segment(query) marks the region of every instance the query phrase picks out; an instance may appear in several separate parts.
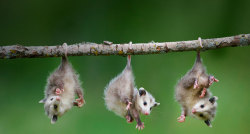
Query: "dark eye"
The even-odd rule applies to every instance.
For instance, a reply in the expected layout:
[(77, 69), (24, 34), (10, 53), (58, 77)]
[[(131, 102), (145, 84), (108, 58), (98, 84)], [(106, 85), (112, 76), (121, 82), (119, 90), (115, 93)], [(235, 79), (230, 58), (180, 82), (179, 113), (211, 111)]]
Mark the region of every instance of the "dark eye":
[(147, 104), (147, 102), (142, 103), (144, 104), (145, 107)]
[(54, 98), (49, 99), (52, 101), (53, 99)]
[(57, 109), (58, 106), (56, 105), (54, 105), (54, 109)]
[(201, 108), (204, 108), (204, 105), (200, 105)]
[(198, 115), (201, 117), (204, 117), (204, 115), (202, 114)]

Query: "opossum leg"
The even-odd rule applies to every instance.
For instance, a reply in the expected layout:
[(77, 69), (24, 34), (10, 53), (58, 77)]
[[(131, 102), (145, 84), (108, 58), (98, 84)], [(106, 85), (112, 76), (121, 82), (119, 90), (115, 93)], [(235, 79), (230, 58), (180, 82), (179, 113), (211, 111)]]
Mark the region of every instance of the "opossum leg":
[(83, 106), (85, 102), (83, 96), (83, 92), (81, 88), (79, 86), (78, 89), (77, 87), (75, 91), (79, 98), (74, 101), (74, 106), (82, 107)]
[(126, 108), (126, 110), (129, 110), (130, 109), (130, 105), (133, 103), (128, 101)]
[(200, 96), (198, 97), (203, 98), (205, 96), (207, 89), (204, 87), (202, 91)]
[(186, 111), (183, 107), (182, 111), (181, 116), (177, 118), (178, 122), (182, 123), (183, 122), (185, 121), (186, 116), (186, 112), (184, 111)]
[(64, 91), (64, 89), (56, 88), (55, 93), (57, 95), (59, 95), (63, 93)]
[(215, 78), (215, 77), (210, 75), (209, 78), (209, 86), (212, 85), (213, 82), (219, 82), (219, 80)]
[(199, 87), (198, 83), (198, 79), (196, 77), (194, 83), (193, 87), (194, 89), (198, 89)]
[(137, 123), (136, 128), (136, 129), (140, 130), (144, 129), (144, 124), (145, 123), (141, 122), (140, 117), (138, 111), (137, 112), (134, 108), (132, 111), (133, 116), (135, 119)]
[(133, 118), (129, 110), (128, 109), (127, 115), (125, 117), (128, 123), (132, 123), (134, 119)]
[[(198, 79), (194, 77), (188, 77), (184, 79), (183, 82), (183, 87), (187, 89), (188, 89), (192, 86), (195, 87), (195, 82), (198, 84)], [(197, 86), (198, 86), (199, 85), (197, 85)]]
[(64, 91), (64, 84), (63, 80), (59, 79), (58, 78), (55, 82), (55, 83), (57, 86), (57, 88), (55, 90), (55, 94), (58, 95), (62, 94)]
[(133, 103), (127, 98), (122, 98), (124, 99), (121, 99), (123, 103), (124, 103), (128, 106), (126, 106), (126, 110), (129, 110), (130, 109), (130, 105)]

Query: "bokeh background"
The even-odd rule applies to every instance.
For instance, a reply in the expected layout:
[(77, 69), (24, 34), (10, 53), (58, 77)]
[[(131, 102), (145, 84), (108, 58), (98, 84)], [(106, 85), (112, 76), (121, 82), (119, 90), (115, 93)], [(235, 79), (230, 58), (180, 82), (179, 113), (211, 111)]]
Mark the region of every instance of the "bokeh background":
[[(250, 47), (236, 47), (205, 51), (201, 55), (209, 73), (213, 74), (221, 81), (211, 86), (212, 93), (219, 97), (219, 105), (217, 115), (212, 128), (207, 127), (203, 122), (189, 117), (184, 124), (179, 123), (175, 120), (180, 114), (180, 106), (174, 101), (174, 88), (177, 82), (193, 65), (195, 58), (195, 52), (182, 52), (157, 55), (132, 56), (132, 63), (137, 86), (142, 86), (154, 95), (161, 105), (153, 110), (151, 115), (141, 117), (145, 124), (145, 129), (140, 132), (135, 129), (135, 123), (127, 124), (125, 120), (106, 110), (103, 98), (103, 90), (107, 83), (123, 69), (126, 63), (126, 58), (119, 56), (80, 56), (70, 57), (70, 61), (80, 75), (85, 93), (86, 104), (82, 109), (74, 108), (64, 115), (55, 125), (51, 125), (49, 120), (44, 112), (43, 105), (37, 102), (42, 99), (47, 77), (60, 63), (60, 58), (39, 58), (0, 60), (0, 134), (71, 134), (75, 133), (90, 134), (128, 134), (138, 133), (149, 134), (153, 133), (162, 134), (194, 134), (198, 133), (209, 134), (218, 134), (222, 133), (233, 134), (237, 133), (244, 134), (249, 134), (250, 87), (249, 83), (250, 77), (250, 59), (249, 55)], [(30, 45), (60, 45), (65, 42), (69, 44), (78, 43), (83, 41), (101, 43), (106, 40), (116, 43), (126, 43), (130, 41), (137, 43), (154, 41), (159, 42), (171, 41), (194, 40), (199, 37), (206, 38), (212, 38), (236, 35), (250, 32), (250, 0), (231, 1), (227, 0), (175, 0), (171, 1), (165, 0), (145, 0), (141, 1), (133, 0), (120, 1), (116, 0), (37, 0), (0, 0), (0, 45), (11, 45), (15, 44)]]

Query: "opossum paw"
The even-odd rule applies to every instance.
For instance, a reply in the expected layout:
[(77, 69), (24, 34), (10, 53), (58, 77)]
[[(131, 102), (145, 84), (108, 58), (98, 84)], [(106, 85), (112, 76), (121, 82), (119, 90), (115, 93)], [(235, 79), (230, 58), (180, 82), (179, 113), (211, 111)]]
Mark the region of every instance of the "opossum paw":
[(199, 87), (198, 83), (198, 79), (195, 79), (194, 84), (194, 89), (198, 89)]
[(199, 88), (198, 84), (198, 80), (196, 79), (194, 83), (193, 89), (194, 87), (194, 89), (198, 89)]
[(220, 81), (213, 76), (209, 76), (209, 86), (212, 85), (213, 82), (218, 82)]
[(206, 92), (206, 88), (203, 88), (201, 95), (198, 97), (203, 98), (205, 96)]
[(64, 89), (60, 90), (62, 89), (56, 88), (55, 94), (58, 95), (62, 94), (63, 91), (64, 93)]
[(84, 103), (84, 99), (82, 97), (80, 98), (79, 98), (75, 100), (77, 104), (77, 105), (79, 108), (82, 107)]
[(144, 128), (144, 123), (142, 122), (141, 124), (137, 124), (136, 127), (136, 129), (141, 130), (145, 129)]
[(131, 109), (130, 108), (130, 104), (131, 106), (132, 102), (128, 102), (126, 109), (127, 110)]
[(195, 89), (199, 89), (198, 83), (196, 86), (195, 84), (193, 88)]
[(183, 122), (184, 122), (186, 117), (184, 116), (186, 115), (181, 115), (181, 116), (177, 118), (178, 122), (182, 123)]
[(133, 118), (129, 115), (128, 116), (127, 114), (126, 119), (128, 123), (132, 123), (133, 122)]

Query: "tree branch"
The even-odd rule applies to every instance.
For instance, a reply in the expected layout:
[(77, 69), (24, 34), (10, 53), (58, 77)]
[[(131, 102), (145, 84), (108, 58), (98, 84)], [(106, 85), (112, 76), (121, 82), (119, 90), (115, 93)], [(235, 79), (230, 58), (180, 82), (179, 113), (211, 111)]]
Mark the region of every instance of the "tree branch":
[[(94, 56), (103, 55), (119, 55), (123, 56), (130, 55), (134, 55), (157, 54), (162, 54), (170, 52), (191, 51), (203, 50), (201, 51), (226, 47), (230, 47), (245, 46), (250, 45), (250, 34), (244, 34), (240, 35), (222, 38), (206, 39), (202, 40), (202, 48), (200, 45), (198, 40), (187, 41), (171, 42), (155, 43), (157, 42), (142, 43), (138, 43), (134, 44), (130, 43), (124, 44), (113, 44), (110, 42), (106, 41), (102, 44), (90, 43), (81, 43), (77, 44), (69, 45), (67, 49), (68, 53), (66, 54), (69, 56), (96, 55)], [(0, 46), (0, 59), (28, 58), (49, 57), (61, 57), (64, 53), (64, 49), (61, 45), (59, 46), (28, 46), (15, 45), (11, 46)]]

